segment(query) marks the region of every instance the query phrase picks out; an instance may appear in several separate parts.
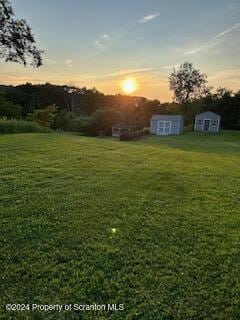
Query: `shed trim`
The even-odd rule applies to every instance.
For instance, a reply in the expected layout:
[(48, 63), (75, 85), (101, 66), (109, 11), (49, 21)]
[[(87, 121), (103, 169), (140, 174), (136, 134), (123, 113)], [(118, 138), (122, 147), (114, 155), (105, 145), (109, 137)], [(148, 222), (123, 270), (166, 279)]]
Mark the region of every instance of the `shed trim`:
[(218, 123), (217, 132), (219, 132), (220, 124), (220, 118), (221, 120), (220, 116), (218, 120), (217, 119)]

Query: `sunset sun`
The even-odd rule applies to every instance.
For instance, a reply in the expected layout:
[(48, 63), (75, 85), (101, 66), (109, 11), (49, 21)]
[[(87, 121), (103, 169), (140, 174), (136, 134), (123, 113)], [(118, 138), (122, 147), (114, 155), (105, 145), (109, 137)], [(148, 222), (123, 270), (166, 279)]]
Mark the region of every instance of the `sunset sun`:
[(126, 94), (130, 94), (134, 92), (138, 89), (138, 85), (136, 80), (132, 78), (126, 78), (126, 79), (122, 81), (121, 85), (122, 89)]

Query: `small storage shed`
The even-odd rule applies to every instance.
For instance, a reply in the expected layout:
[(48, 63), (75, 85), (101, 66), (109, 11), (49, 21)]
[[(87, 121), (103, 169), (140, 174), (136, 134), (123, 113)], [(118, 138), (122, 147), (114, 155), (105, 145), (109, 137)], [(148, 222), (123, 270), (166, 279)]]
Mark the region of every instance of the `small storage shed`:
[(201, 113), (195, 116), (195, 124), (194, 129), (195, 131), (204, 132), (208, 132), (217, 133), (219, 132), (220, 124), (220, 116), (217, 114), (213, 112), (209, 111)]
[(183, 133), (183, 129), (184, 125), (183, 117), (180, 115), (153, 115), (151, 119), (150, 128), (150, 133), (156, 135), (179, 135)]

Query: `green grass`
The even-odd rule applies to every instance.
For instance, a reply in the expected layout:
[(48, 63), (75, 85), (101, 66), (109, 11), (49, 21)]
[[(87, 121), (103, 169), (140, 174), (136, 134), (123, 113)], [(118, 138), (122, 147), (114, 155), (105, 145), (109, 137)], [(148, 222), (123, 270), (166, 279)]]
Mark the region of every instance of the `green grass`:
[[(239, 272), (240, 260), (240, 217), (239, 213), (240, 177), (240, 132), (227, 131), (218, 135), (208, 135), (189, 133), (179, 137), (147, 137), (137, 142), (120, 142), (109, 138), (105, 139), (81, 137), (62, 134), (28, 134), (0, 136), (0, 207), (2, 228), (0, 254), (1, 278), (0, 285), (2, 304), (11, 303), (65, 304), (82, 303), (91, 304), (124, 303), (125, 311), (102, 313), (80, 312), (56, 313), (6, 312), (2, 310), (1, 319), (37, 319), (144, 319), (148, 320), (197, 319), (236, 320), (240, 318), (239, 302), (240, 286)], [(118, 231), (113, 235), (112, 228)]]
[(41, 126), (38, 124), (34, 122), (29, 121), (12, 119), (13, 120), (9, 120), (1, 119), (0, 117), (0, 134), (19, 133), (48, 133), (52, 131), (49, 128)]

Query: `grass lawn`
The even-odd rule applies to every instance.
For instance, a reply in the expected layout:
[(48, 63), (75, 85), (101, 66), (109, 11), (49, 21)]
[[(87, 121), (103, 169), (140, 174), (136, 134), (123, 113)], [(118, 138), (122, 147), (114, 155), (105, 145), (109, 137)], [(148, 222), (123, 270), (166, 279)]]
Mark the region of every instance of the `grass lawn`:
[[(227, 131), (218, 135), (209, 135), (189, 133), (179, 137), (147, 137), (137, 142), (120, 142), (110, 138), (102, 139), (63, 134), (21, 134), (0, 136), (0, 206), (1, 230), (0, 265), (1, 319), (144, 319), (148, 320), (197, 319), (235, 320), (240, 319), (240, 298), (240, 209), (240, 132)], [(3, 305), (9, 303), (64, 304), (91, 304), (124, 303), (124, 310), (116, 312), (26, 312), (5, 312)]]

